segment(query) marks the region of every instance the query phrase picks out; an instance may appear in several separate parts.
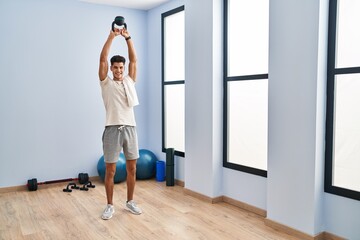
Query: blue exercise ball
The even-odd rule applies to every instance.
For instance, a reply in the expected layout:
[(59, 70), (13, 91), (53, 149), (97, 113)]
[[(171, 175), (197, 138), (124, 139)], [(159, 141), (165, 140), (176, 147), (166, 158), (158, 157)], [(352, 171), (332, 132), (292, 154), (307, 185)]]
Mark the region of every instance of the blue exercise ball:
[[(119, 158), (116, 164), (116, 170), (114, 178), (114, 183), (119, 183), (126, 180), (127, 173), (126, 170), (126, 162), (125, 157), (123, 153), (120, 153)], [(105, 174), (106, 166), (104, 160), (104, 156), (101, 156), (101, 157), (98, 162), (97, 167), (98, 173), (100, 177), (104, 182), (105, 179)]]
[(139, 158), (137, 159), (136, 168), (136, 178), (139, 179), (148, 179), (154, 177), (156, 173), (156, 163), (158, 160), (154, 153), (149, 150), (144, 149), (140, 149), (139, 152)]

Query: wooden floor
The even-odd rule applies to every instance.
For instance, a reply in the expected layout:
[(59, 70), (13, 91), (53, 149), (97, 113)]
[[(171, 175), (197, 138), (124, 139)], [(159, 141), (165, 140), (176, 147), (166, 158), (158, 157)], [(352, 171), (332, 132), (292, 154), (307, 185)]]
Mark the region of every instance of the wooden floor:
[(153, 180), (137, 181), (135, 193), (135, 199), (143, 211), (142, 215), (134, 215), (124, 209), (124, 205), (126, 189), (126, 183), (115, 184), (114, 204), (116, 211), (112, 219), (105, 221), (100, 218), (106, 202), (104, 186), (102, 182), (95, 182), (96, 188), (85, 191), (75, 190), (71, 193), (66, 193), (62, 191), (66, 184), (57, 184), (47, 188), (40, 186), (36, 192), (20, 191), (0, 194), (0, 239), (34, 239), (38, 240), (45, 239), (154, 239), (238, 239), (246, 240), (257, 239), (296, 240), (296, 238), (274, 230), (266, 226), (262, 217), (225, 203), (212, 204), (185, 194), (182, 186), (166, 187), (165, 182), (157, 182)]

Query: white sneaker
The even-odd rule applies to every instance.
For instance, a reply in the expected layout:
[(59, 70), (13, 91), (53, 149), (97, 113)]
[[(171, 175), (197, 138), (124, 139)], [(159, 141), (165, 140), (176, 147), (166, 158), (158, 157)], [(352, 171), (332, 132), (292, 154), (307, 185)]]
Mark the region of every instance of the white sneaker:
[(104, 220), (108, 220), (108, 219), (112, 218), (112, 216), (115, 212), (114, 206), (110, 204), (107, 204), (107, 205), (102, 215), (102, 219)]
[(127, 202), (126, 205), (127, 210), (131, 211), (130, 212), (134, 214), (139, 215), (143, 212), (142, 211), (139, 207), (137, 207), (135, 202), (132, 200), (131, 200)]

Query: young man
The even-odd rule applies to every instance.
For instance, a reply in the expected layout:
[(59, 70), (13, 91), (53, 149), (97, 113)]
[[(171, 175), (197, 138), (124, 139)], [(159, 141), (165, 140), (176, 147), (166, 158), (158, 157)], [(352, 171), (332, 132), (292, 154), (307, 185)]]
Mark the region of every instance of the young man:
[[(99, 76), (103, 99), (106, 111), (106, 120), (105, 129), (103, 135), (103, 144), (104, 158), (106, 166), (105, 179), (105, 187), (107, 199), (107, 205), (102, 215), (102, 219), (106, 220), (111, 218), (115, 210), (113, 204), (114, 177), (116, 169), (116, 162), (118, 161), (120, 152), (123, 150), (126, 160), (127, 182), (127, 196), (126, 209), (135, 214), (142, 214), (141, 208), (137, 207), (133, 199), (136, 177), (136, 160), (139, 156), (135, 117), (133, 107), (138, 104), (138, 100), (134, 86), (137, 72), (136, 65), (137, 58), (134, 46), (130, 36), (127, 30), (123, 28), (111, 31), (103, 47), (100, 57)], [(129, 59), (129, 65), (128, 75), (125, 75), (125, 58), (118, 55), (113, 56), (110, 61), (111, 62), (110, 69), (114, 78), (108, 77), (108, 55), (113, 39), (121, 34), (127, 44)]]

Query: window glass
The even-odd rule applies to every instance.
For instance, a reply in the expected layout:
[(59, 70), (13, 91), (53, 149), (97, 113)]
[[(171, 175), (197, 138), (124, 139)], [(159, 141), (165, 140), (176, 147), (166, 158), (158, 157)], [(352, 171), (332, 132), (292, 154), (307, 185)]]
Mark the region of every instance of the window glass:
[(269, 18), (269, 0), (253, 0), (249, 1), (229, 0), (228, 21), (228, 76), (234, 76), (260, 74), (268, 73), (268, 52)]
[(360, 66), (360, 31), (358, 30), (358, 26), (360, 22), (360, 0), (343, 0), (338, 2), (337, 34), (336, 45), (337, 50), (336, 53), (336, 68), (342, 68), (349, 67)]
[(269, 22), (269, 0), (225, 0), (224, 15), (225, 26), (224, 33), (224, 42), (225, 46), (224, 59), (225, 63), (224, 68), (225, 73), (224, 86), (225, 105), (224, 113), (224, 152), (224, 166), (234, 169), (266, 177), (267, 173), (267, 135), (268, 131), (267, 127), (268, 117), (268, 82)]
[(184, 12), (184, 10), (175, 14), (165, 17), (165, 28), (164, 32), (165, 36), (164, 46), (165, 68), (165, 81), (174, 81), (181, 80), (185, 79), (185, 43)]
[(360, 112), (359, 104), (360, 102), (360, 74), (345, 74), (343, 75), (336, 76), (335, 85), (335, 110), (334, 133), (333, 173), (333, 185), (353, 190), (360, 191)]
[(228, 113), (229, 129), (229, 157), (228, 161), (238, 164), (265, 170), (267, 169), (267, 124), (268, 120), (267, 115), (267, 101), (268, 93), (267, 95), (268, 81), (266, 80), (253, 80), (251, 81), (235, 81), (229, 83), (229, 90), (228, 99), (229, 109)]
[(184, 84), (178, 84), (174, 85), (169, 85), (165, 86), (165, 127), (166, 135), (165, 148), (173, 148), (184, 153), (185, 149), (185, 117), (184, 109), (185, 111), (185, 105), (184, 107), (185, 101), (184, 97), (185, 95), (184, 88)]
[(175, 151), (175, 155), (185, 157), (185, 73), (185, 18), (184, 5), (162, 14), (162, 131), (162, 150), (165, 152), (167, 148), (174, 148)]
[(360, 2), (356, 0), (348, 0), (344, 1), (336, 0), (329, 0), (328, 59), (327, 103), (326, 116), (325, 183), (325, 191), (334, 194), (358, 200), (360, 200), (360, 113), (359, 106), (360, 97), (360, 34), (356, 27), (356, 23), (360, 21), (359, 13), (360, 9)]

